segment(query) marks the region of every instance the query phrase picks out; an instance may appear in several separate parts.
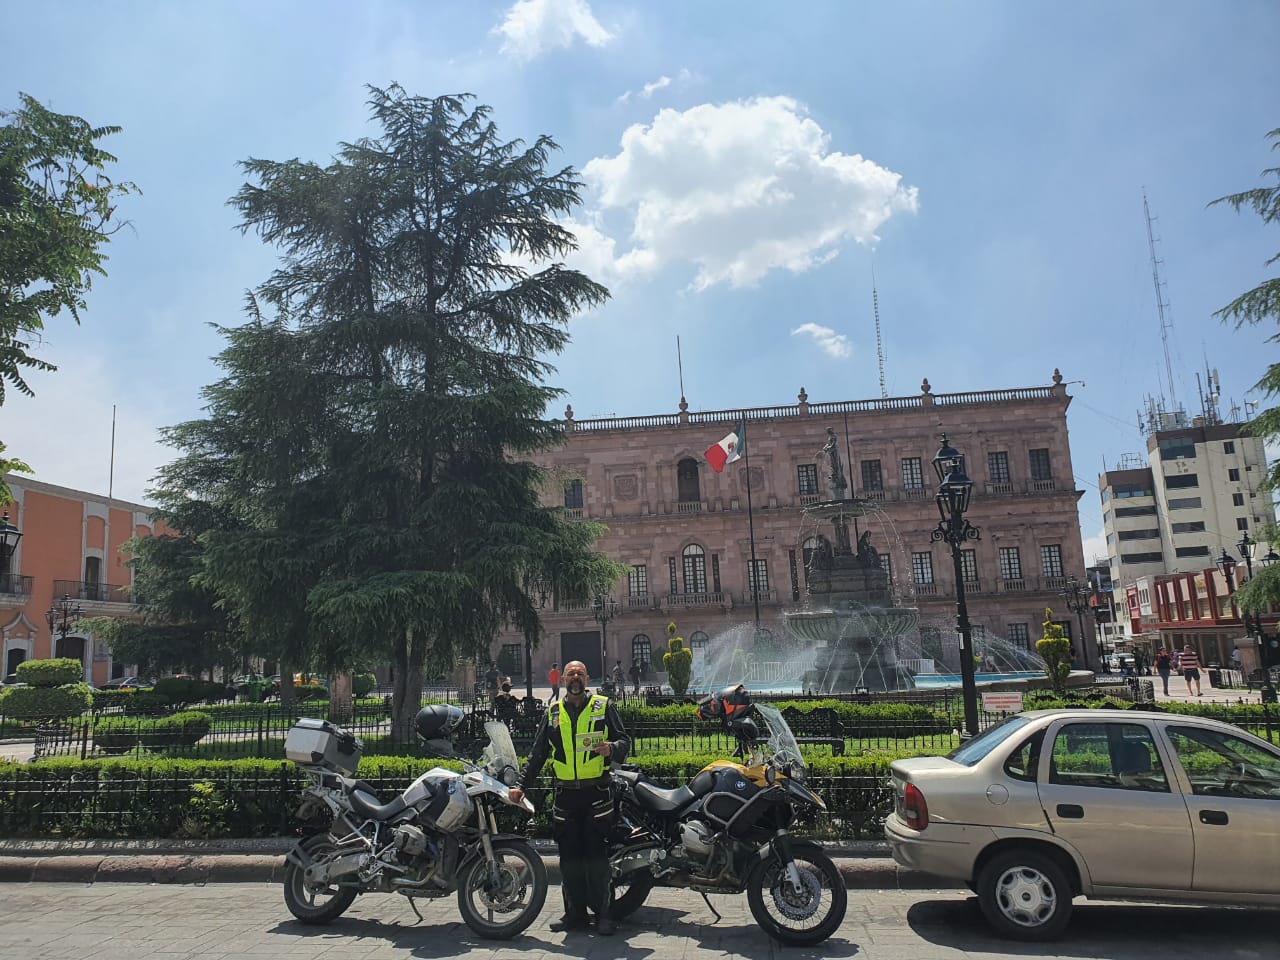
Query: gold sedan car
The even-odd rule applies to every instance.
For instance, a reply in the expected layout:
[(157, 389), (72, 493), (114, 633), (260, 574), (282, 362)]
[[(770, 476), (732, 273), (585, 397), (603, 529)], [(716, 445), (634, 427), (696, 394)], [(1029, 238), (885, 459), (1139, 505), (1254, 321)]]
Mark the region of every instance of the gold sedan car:
[(993, 727), (946, 756), (897, 760), (890, 765), (895, 808), (885, 825), (898, 864), (938, 876), (966, 881), (976, 891), (984, 916), (1001, 935), (1024, 940), (1052, 940), (1066, 928), (1075, 896), (1099, 899), (1150, 900), (1280, 907), (1280, 748), (1227, 723), (1202, 718), (1127, 710), (1056, 710), (1021, 713)]

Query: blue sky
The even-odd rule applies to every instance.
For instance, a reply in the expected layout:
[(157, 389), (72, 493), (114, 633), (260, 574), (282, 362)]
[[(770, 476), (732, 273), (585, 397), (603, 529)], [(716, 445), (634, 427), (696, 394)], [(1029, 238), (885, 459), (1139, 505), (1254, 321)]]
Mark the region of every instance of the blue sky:
[(579, 418), (675, 411), (679, 396), (674, 339), (683, 342), (685, 392), (693, 410), (793, 402), (802, 384), (815, 402), (880, 395), (870, 287), (875, 263), (889, 396), (914, 394), (926, 376), (937, 392), (1046, 384), (1059, 366), (1074, 396), (1069, 422), (1087, 557), (1100, 548), (1096, 474), (1143, 445), (1135, 418), (1147, 395), (1168, 395), (1142, 204), (1144, 187), (1157, 223), (1177, 402), (1197, 413), (1196, 370), (1218, 368), (1225, 405), (1243, 401), (1271, 357), (1263, 330), (1230, 331), (1211, 312), (1269, 275), (1262, 262), (1280, 246), (1255, 217), (1205, 205), (1225, 193), (1261, 184), (1260, 169), (1276, 164), (1264, 136), (1280, 124), (1280, 8), (1274, 2), (870, 3), (615, 2), (603, 0), (522, 0), (518, 3), (407, 2), (5, 3), (0, 105), (16, 105), (18, 90), (96, 123), (125, 127), (105, 145), (120, 157), (114, 173), (144, 190), (121, 206), (133, 225), (110, 243), (109, 277), (97, 281), (81, 328), (55, 317), (41, 353), (61, 370), (32, 378), (36, 398), (11, 397), (0, 411), (0, 436), (48, 482), (106, 492), (113, 404), (118, 408), (114, 494), (142, 501), (152, 473), (171, 454), (157, 443), (157, 428), (196, 416), (221, 340), (208, 325), (240, 323), (243, 293), (267, 277), (276, 256), (253, 235), (241, 236), (226, 201), (243, 181), (236, 162), (253, 157), (328, 160), (338, 142), (370, 134), (364, 85), (398, 82), (416, 95), (475, 92), (508, 138), (552, 135), (589, 185), (575, 220), (583, 245), (575, 262), (612, 288), (612, 301), (575, 321), (556, 376)]

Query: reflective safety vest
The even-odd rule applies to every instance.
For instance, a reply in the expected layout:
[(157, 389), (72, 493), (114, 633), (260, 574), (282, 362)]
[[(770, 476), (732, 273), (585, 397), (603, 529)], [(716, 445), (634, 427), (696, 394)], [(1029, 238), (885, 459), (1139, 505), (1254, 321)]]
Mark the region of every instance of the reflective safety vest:
[[(606, 759), (592, 750), (593, 745), (606, 741), (607, 733), (605, 716), (609, 698), (594, 693), (578, 716), (576, 725), (572, 723), (567, 705), (562, 701), (547, 719), (554, 729), (552, 758), (553, 774), (557, 781), (573, 781), (598, 779), (606, 775)], [(556, 731), (559, 735), (558, 749), (554, 749)]]

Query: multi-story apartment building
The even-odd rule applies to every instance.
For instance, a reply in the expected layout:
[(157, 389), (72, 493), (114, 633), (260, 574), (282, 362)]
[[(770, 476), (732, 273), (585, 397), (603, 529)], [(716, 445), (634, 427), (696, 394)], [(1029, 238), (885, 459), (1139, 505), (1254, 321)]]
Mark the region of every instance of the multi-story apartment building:
[(22, 535), (15, 550), (0, 558), (0, 637), (5, 675), (13, 673), (22, 660), (65, 656), (81, 660), (86, 681), (97, 685), (121, 674), (127, 665), (113, 662), (109, 646), (75, 627), (64, 637), (48, 623), (48, 613), (58, 601), (67, 596), (85, 617), (98, 616), (131, 617), (139, 614), (131, 595), (132, 571), (121, 548), (131, 537), (159, 532), (147, 506), (44, 483), (12, 473), (4, 478), (16, 500), (2, 509)]
[[(919, 609), (918, 649), (901, 655), (930, 657), (953, 668), (958, 662), (955, 634), (956, 585), (950, 548), (929, 539), (940, 518), (934, 500), (937, 483), (931, 464), (942, 432), (964, 456), (975, 487), (968, 518), (982, 533), (961, 552), (961, 572), (979, 651), (986, 636), (1033, 650), (1048, 606), (1071, 636), (1076, 623), (1058, 598), (1067, 576), (1085, 574), (1065, 411), (1071, 400), (1056, 369), (1050, 386), (935, 395), (926, 380), (915, 397), (812, 403), (802, 388), (796, 405), (691, 413), (682, 400), (678, 413), (583, 421), (566, 411), (566, 443), (541, 459), (558, 481), (547, 502), (562, 503), (571, 517), (598, 521), (609, 528), (597, 546), (631, 571), (615, 588), (619, 614), (602, 625), (588, 605), (558, 608), (548, 599), (543, 619), (545, 634), (533, 657), (534, 678), (541, 678), (553, 660), (584, 659), (595, 678), (620, 659), (627, 670), (634, 659), (660, 671), (670, 621), (699, 656), (742, 625), (755, 630), (755, 598), (760, 601), (760, 624), (786, 656), (785, 614), (805, 606), (807, 562), (831, 527), (806, 516), (805, 506), (827, 499), (823, 445), (833, 427), (852, 496), (878, 503), (880, 512), (860, 519), (854, 537), (866, 532), (888, 568), (897, 603)], [(747, 457), (715, 474), (702, 454), (744, 420)], [(496, 638), (493, 653), (513, 677), (523, 671), (523, 640), (509, 633)], [(753, 510), (748, 518), (747, 464)], [(755, 564), (750, 560), (754, 526)]]
[[(1159, 414), (1147, 436), (1147, 465), (1131, 454), (1122, 459), (1117, 470), (1105, 472), (1098, 478), (1111, 578), (1121, 593), (1140, 582), (1152, 587), (1163, 577), (1179, 574), (1203, 574), (1224, 549), (1235, 556), (1235, 545), (1246, 532), (1256, 539), (1263, 526), (1275, 519), (1269, 493), (1258, 489), (1267, 472), (1263, 440), (1247, 434), (1243, 423), (1219, 423), (1213, 415), (1190, 421), (1180, 412)], [(1133, 640), (1133, 617), (1118, 620), (1121, 643)], [(1270, 547), (1262, 544), (1259, 557)], [(1156, 616), (1149, 606), (1145, 616)]]

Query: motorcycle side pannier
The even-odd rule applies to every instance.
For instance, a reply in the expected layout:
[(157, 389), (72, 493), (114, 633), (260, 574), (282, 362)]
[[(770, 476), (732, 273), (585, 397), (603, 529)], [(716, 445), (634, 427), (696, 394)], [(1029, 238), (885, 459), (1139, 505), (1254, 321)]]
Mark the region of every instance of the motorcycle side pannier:
[(318, 767), (347, 776), (354, 776), (364, 748), (362, 740), (344, 729), (322, 719), (300, 718), (288, 731), (285, 744), (286, 758), (302, 766)]

